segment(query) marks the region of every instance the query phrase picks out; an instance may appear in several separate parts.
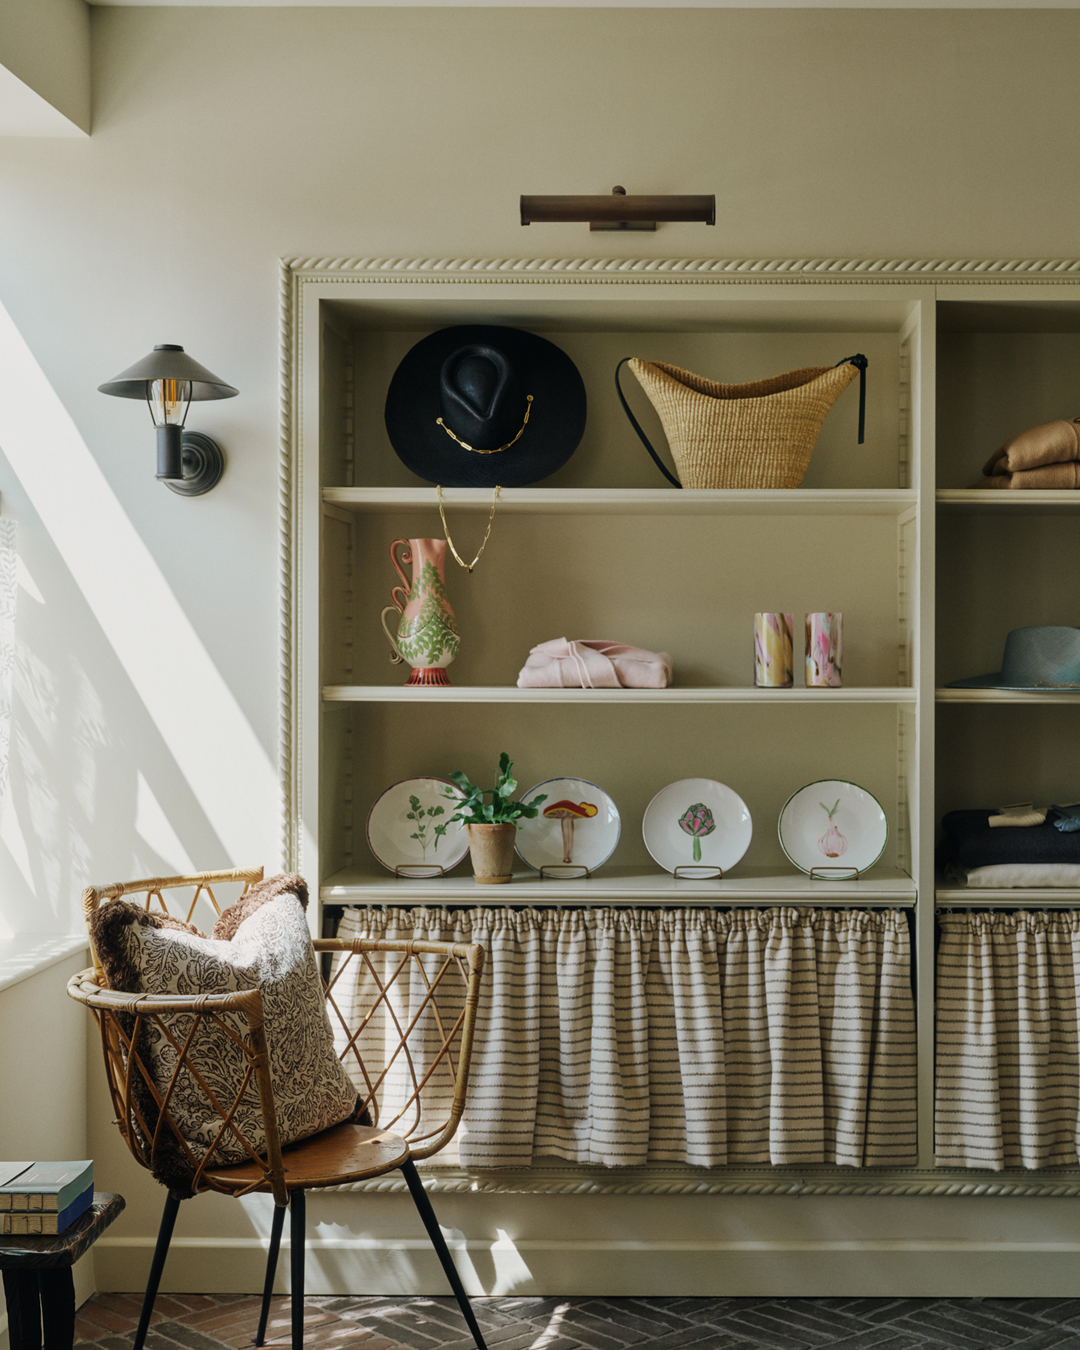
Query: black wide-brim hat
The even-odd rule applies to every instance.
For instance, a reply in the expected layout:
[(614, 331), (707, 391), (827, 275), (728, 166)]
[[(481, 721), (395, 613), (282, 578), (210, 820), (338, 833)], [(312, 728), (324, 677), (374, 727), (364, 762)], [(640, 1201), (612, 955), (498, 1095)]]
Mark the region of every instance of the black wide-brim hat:
[(402, 462), (422, 479), (449, 487), (521, 487), (543, 480), (567, 462), (581, 440), (586, 422), (586, 391), (574, 362), (552, 342), (525, 330), (493, 325), (462, 325), (439, 330), (422, 339), (404, 357), (391, 379), (385, 406), (385, 422), (392, 445)]

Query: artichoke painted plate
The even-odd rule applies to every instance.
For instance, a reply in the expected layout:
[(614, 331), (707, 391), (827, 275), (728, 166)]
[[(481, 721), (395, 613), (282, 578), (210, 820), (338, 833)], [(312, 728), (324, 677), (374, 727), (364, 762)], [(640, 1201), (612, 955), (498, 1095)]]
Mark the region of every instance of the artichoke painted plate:
[(621, 824), (619, 812), (610, 796), (590, 781), (573, 778), (555, 778), (537, 784), (522, 795), (521, 800), (527, 804), (538, 795), (545, 795), (547, 800), (539, 806), (539, 815), (533, 819), (523, 818), (517, 824), (516, 851), (526, 865), (538, 871), (543, 867), (554, 868), (569, 866), (594, 871), (610, 859), (620, 838)]
[(448, 823), (463, 795), (455, 785), (443, 778), (417, 777), (400, 781), (386, 789), (375, 802), (368, 815), (366, 829), (368, 843), (374, 858), (391, 872), (401, 868), (407, 876), (415, 878), (438, 876), (440, 866), (446, 873), (463, 860), (468, 850), (468, 835), (462, 822)]
[(778, 823), (779, 840), (786, 856), (802, 872), (828, 879), (849, 879), (868, 870), (880, 859), (888, 838), (888, 826), (885, 812), (875, 797), (864, 788), (845, 780), (819, 780), (804, 786), (790, 797), (781, 812)]
[(704, 778), (688, 778), (669, 785), (656, 794), (646, 809), (643, 821), (644, 842), (651, 856), (666, 871), (692, 877), (704, 877), (718, 869), (726, 873), (738, 863), (747, 851), (752, 837), (752, 820), (746, 804), (736, 792), (722, 783)]

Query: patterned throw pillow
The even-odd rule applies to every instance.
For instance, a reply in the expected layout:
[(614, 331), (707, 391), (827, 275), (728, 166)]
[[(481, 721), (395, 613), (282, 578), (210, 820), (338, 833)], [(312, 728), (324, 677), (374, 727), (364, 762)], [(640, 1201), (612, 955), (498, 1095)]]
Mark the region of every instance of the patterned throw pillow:
[[(282, 1144), (294, 1142), (355, 1116), (357, 1093), (336, 1056), (320, 976), (305, 917), (308, 890), (300, 877), (284, 875), (257, 884), (220, 917), (210, 939), (189, 925), (120, 899), (100, 907), (90, 920), (91, 936), (111, 989), (156, 994), (222, 993), (257, 988), (261, 991), (279, 1131)], [(199, 1038), (188, 1054), (196, 1070), (221, 1103), (232, 1103), (243, 1077), (245, 1059), (225, 1030), (204, 1019)], [(182, 1072), (169, 1103), (170, 1112), (198, 1159), (205, 1155), (221, 1127), (221, 1120), (190, 1072)], [(194, 1168), (169, 1130), (162, 1130), (150, 1169), (158, 1180), (180, 1195), (190, 1195)], [(144, 1023), (137, 1050), (161, 1091), (169, 1084), (179, 1056), (167, 1036), (156, 1025)], [(236, 1125), (261, 1154), (265, 1145), (256, 1085), (252, 1077), (236, 1113)], [(212, 1156), (215, 1164), (248, 1160), (248, 1153), (227, 1131)], [(135, 1075), (136, 1102), (151, 1129), (159, 1115), (152, 1094)], [(189, 1014), (169, 1014), (171, 1036), (182, 1046), (192, 1022)], [(241, 1037), (247, 1028), (242, 1014), (228, 1014), (222, 1019)]]

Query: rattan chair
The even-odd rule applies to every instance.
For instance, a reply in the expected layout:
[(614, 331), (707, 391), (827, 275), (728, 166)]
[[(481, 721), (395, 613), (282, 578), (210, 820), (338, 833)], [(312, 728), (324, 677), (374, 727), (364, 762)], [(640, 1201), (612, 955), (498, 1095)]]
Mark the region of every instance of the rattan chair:
[[(482, 1335), (414, 1163), (442, 1149), (454, 1135), (464, 1110), (473, 1032), (484, 953), (480, 946), (439, 942), (326, 939), (313, 944), (330, 965), (327, 1001), (342, 1059), (353, 1072), (370, 1125), (342, 1124), (284, 1148), (280, 1145), (260, 991), (164, 997), (107, 990), (97, 951), (94, 966), (71, 979), (68, 994), (91, 1009), (100, 1029), (108, 1085), (119, 1130), (137, 1162), (150, 1169), (164, 1137), (183, 1151), (194, 1175), (191, 1192), (214, 1191), (238, 1197), (257, 1192), (271, 1193), (275, 1205), (256, 1346), (263, 1345), (286, 1207), (290, 1210), (292, 1323), (292, 1350), (303, 1350), (305, 1191), (360, 1182), (399, 1168), (478, 1348), (485, 1350)], [(164, 893), (194, 888), (194, 899), (175, 916), (189, 920), (201, 895), (220, 913), (213, 886), (238, 880), (247, 886), (263, 877), (259, 868), (115, 884), (83, 892), (87, 918), (102, 904), (133, 894), (169, 913)], [(241, 1047), (246, 1068), (230, 1101), (213, 1092), (188, 1059), (204, 1027), (211, 1022)], [(216, 1136), (210, 1146), (197, 1146), (183, 1136), (168, 1106), (181, 1074), (197, 1083), (215, 1118)], [(142, 1350), (182, 1195), (167, 1191), (167, 1196), (133, 1350)], [(160, 1083), (138, 1052), (143, 1029), (151, 1029), (170, 1041), (177, 1060), (169, 1083)], [(252, 1079), (256, 1086), (266, 1142), (260, 1153), (239, 1131), (233, 1114)], [(359, 1012), (335, 994), (355, 971), (360, 962), (361, 985), (372, 993), (369, 1006)], [(216, 1166), (211, 1155), (225, 1137), (245, 1150), (248, 1161)], [(364, 1032), (375, 1031), (380, 1049), (373, 1069), (364, 1056)], [(146, 1112), (147, 1092), (132, 1089), (141, 1082), (152, 1096), (157, 1112)], [(382, 1098), (392, 1079), (397, 1091), (389, 1109)]]

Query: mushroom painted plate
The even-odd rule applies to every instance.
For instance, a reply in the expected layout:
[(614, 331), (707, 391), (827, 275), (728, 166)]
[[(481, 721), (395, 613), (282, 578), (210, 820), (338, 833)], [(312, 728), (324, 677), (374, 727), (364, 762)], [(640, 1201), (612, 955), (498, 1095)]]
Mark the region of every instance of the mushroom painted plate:
[(781, 812), (778, 823), (779, 840), (786, 856), (802, 872), (827, 879), (851, 879), (870, 868), (880, 859), (888, 838), (888, 824), (883, 808), (872, 794), (856, 784), (843, 780), (820, 780), (804, 786), (790, 797)]
[(546, 801), (540, 805), (538, 817), (519, 819), (516, 840), (516, 852), (528, 866), (538, 871), (542, 868), (559, 870), (564, 867), (594, 871), (609, 860), (619, 840), (621, 827), (619, 811), (608, 794), (591, 782), (574, 778), (556, 778), (534, 785), (520, 799), (527, 804), (537, 795), (546, 795)]
[(715, 875), (717, 869), (725, 873), (735, 866), (745, 854), (752, 837), (752, 823), (749, 810), (740, 796), (724, 784), (704, 778), (688, 778), (669, 785), (656, 794), (646, 809), (643, 821), (644, 842), (651, 856), (666, 871), (692, 877)]
[(366, 830), (369, 847), (378, 862), (392, 872), (414, 878), (439, 877), (439, 867), (448, 872), (464, 858), (469, 848), (467, 832), (461, 822), (448, 823), (463, 795), (455, 785), (444, 779), (432, 777), (417, 777), (400, 781), (386, 789), (376, 801), (368, 814)]

